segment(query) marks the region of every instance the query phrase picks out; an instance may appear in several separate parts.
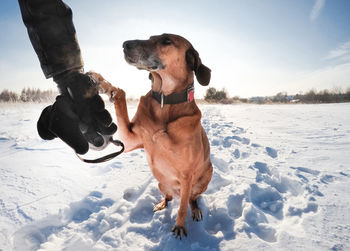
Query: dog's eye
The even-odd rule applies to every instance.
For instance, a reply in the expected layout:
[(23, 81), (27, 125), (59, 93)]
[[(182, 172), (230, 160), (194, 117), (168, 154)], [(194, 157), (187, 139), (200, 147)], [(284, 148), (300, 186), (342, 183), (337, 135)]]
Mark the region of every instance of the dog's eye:
[(168, 45), (172, 44), (172, 40), (171, 42), (170, 38), (166, 37), (164, 39), (163, 37), (162, 43), (161, 41), (162, 45)]

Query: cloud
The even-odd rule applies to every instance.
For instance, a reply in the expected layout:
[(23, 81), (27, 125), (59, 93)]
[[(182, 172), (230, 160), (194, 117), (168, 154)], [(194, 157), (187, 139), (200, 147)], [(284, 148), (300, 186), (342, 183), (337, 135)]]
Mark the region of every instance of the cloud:
[(312, 89), (310, 88), (315, 88), (318, 90), (326, 89), (330, 89), (335, 87), (339, 87), (345, 90), (350, 88), (349, 76), (350, 74), (350, 63), (346, 63), (337, 65), (325, 67), (311, 72), (306, 72), (298, 75), (300, 76), (298, 80), (289, 83), (293, 86), (294, 90), (305, 91)]
[(327, 60), (333, 60), (337, 59), (344, 60), (348, 60), (350, 57), (350, 41), (348, 41), (344, 43), (339, 45), (338, 47), (328, 52), (328, 55), (324, 58)]
[(313, 21), (317, 19), (317, 18), (320, 14), (325, 4), (325, 0), (316, 0), (314, 5), (310, 14), (310, 20)]

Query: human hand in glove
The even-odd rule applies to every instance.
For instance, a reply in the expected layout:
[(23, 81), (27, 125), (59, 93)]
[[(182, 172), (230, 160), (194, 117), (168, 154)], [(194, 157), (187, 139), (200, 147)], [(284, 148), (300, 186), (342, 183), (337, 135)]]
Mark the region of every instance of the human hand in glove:
[(112, 121), (110, 114), (105, 108), (104, 102), (98, 94), (98, 86), (90, 76), (77, 71), (73, 71), (54, 77), (54, 81), (57, 83), (61, 94), (56, 99), (55, 103), (45, 108), (42, 113), (37, 124), (38, 132), (42, 139), (50, 140), (58, 137), (74, 149), (77, 154), (85, 154), (89, 149), (89, 143), (96, 147), (101, 147), (106, 143), (104, 137), (112, 135), (117, 131), (117, 127)]

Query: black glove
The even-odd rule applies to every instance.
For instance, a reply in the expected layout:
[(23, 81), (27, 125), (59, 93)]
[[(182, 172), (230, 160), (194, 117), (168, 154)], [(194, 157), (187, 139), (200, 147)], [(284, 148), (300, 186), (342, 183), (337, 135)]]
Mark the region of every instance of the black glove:
[(98, 88), (96, 84), (88, 75), (78, 72), (72, 71), (54, 78), (54, 81), (58, 84), (61, 94), (56, 98), (56, 102), (51, 106), (46, 107), (42, 113), (37, 124), (37, 128), (40, 136), (44, 139), (51, 139), (58, 137), (74, 149), (77, 153), (82, 154), (86, 153), (89, 148), (88, 142), (97, 148), (105, 144), (104, 139), (102, 135), (111, 135), (116, 132), (117, 126), (113, 123), (109, 112), (105, 109), (104, 102), (98, 94)]

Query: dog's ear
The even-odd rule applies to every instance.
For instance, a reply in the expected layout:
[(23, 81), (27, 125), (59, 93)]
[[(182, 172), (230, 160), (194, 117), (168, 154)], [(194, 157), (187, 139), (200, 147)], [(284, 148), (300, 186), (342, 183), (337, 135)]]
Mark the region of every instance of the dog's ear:
[(198, 82), (202, 85), (205, 86), (209, 84), (211, 76), (211, 70), (203, 64), (202, 63), (198, 53), (192, 46), (186, 52), (186, 60), (187, 64), (190, 69), (190, 70), (194, 71)]

